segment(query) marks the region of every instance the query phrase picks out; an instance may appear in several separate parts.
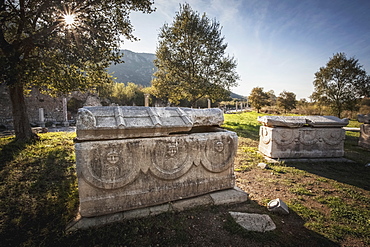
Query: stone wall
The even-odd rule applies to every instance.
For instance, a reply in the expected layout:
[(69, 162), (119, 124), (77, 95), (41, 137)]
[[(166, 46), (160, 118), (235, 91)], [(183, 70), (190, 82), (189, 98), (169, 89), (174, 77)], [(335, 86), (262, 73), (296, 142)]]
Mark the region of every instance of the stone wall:
[[(25, 97), (26, 104), (29, 117), (31, 124), (35, 126), (39, 124), (39, 108), (44, 108), (44, 117), (45, 123), (64, 122), (63, 107), (63, 97), (52, 97), (48, 95), (42, 94), (38, 89), (34, 88)], [(12, 112), (11, 103), (8, 90), (6, 86), (0, 84), (0, 124), (7, 128), (12, 128), (13, 124), (12, 119)], [(77, 113), (77, 109), (83, 105), (96, 106), (100, 105), (99, 97), (86, 93), (74, 92), (67, 96), (67, 101), (68, 103), (71, 99), (79, 101), (80, 105), (75, 107), (75, 109), (68, 109), (68, 120), (74, 120)]]

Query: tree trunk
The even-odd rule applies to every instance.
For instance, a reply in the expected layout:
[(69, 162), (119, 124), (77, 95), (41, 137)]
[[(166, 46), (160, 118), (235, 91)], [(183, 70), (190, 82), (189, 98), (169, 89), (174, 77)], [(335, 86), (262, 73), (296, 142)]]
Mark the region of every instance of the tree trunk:
[(32, 132), (32, 130), (28, 116), (24, 96), (23, 85), (16, 84), (8, 87), (12, 106), (13, 123), (16, 137), (17, 141), (22, 141), (27, 142), (38, 138), (38, 136)]

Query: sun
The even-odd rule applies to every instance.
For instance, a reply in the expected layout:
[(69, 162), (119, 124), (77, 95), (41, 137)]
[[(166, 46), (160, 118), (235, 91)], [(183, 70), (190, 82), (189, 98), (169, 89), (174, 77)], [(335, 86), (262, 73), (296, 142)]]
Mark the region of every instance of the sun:
[(67, 26), (70, 26), (74, 24), (75, 22), (75, 15), (73, 14), (65, 14), (63, 17), (64, 21)]

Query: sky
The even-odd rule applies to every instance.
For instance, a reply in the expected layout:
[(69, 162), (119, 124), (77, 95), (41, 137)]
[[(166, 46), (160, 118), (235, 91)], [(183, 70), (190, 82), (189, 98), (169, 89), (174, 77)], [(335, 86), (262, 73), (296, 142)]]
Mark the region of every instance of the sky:
[(273, 90), (276, 96), (285, 91), (296, 93), (297, 99), (308, 98), (314, 91), (313, 82), (315, 73), (328, 62), (333, 55), (339, 52), (344, 52), (348, 58), (355, 57), (365, 70), (370, 74), (370, 0), (189, 0), (185, 1), (173, 0), (154, 0), (155, 13), (147, 14), (136, 12), (132, 13), (130, 17), (135, 30), (133, 34), (141, 40), (136, 42), (126, 41), (122, 48), (136, 52), (155, 53), (157, 45), (159, 30), (165, 23), (171, 24), (181, 5), (188, 2), (193, 9), (201, 14), (205, 13), (209, 18), (218, 21), (222, 27), (222, 33), (228, 46), (226, 50), (227, 54), (234, 56), (238, 64), (237, 69), (240, 79), (237, 87), (232, 88), (233, 92), (247, 97), (254, 87), (263, 87), (265, 92)]

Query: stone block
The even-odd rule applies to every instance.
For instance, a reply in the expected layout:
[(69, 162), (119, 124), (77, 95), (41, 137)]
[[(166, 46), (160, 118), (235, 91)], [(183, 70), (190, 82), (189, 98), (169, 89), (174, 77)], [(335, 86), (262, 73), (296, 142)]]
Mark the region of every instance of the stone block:
[(258, 121), (265, 126), (272, 127), (280, 127), (297, 128), (306, 126), (315, 127), (327, 127), (331, 128), (348, 126), (349, 120), (345, 118), (344, 119), (340, 119), (334, 116), (261, 116), (263, 117), (258, 117)]
[(78, 113), (76, 125), (77, 127), (77, 141), (98, 140), (102, 140), (123, 139), (141, 137), (149, 137), (168, 136), (172, 133), (188, 132), (195, 128), (199, 127), (220, 126), (223, 122), (223, 114), (221, 110), (216, 108), (208, 109), (196, 109), (172, 107), (143, 107), (114, 106), (110, 107), (88, 107), (80, 108)]
[(237, 187), (233, 187), (235, 188), (232, 190), (226, 190), (214, 192), (210, 194), (211, 197), (214, 205), (221, 205), (235, 203), (239, 203), (244, 202), (248, 200), (248, 194)]
[[(120, 221), (136, 218), (141, 218), (156, 215), (163, 213), (170, 212), (185, 210), (200, 206), (227, 204), (238, 203), (244, 202), (248, 200), (248, 194), (242, 190), (236, 187), (221, 191), (222, 197), (220, 197), (220, 191), (212, 192), (204, 195), (191, 198), (182, 199), (175, 201), (166, 203), (159, 205), (125, 211), (111, 214), (92, 217), (82, 217), (79, 215), (71, 222), (67, 226), (67, 231), (74, 231), (80, 229), (84, 229), (99, 226), (110, 223)], [(226, 200), (222, 200), (223, 197)]]
[(260, 127), (259, 151), (266, 156), (272, 158), (335, 158), (344, 156), (344, 147), (345, 131), (342, 127), (348, 124), (348, 120), (329, 116), (312, 116), (290, 117), (282, 117), (266, 116), (262, 118), (257, 119), (265, 125)]
[(179, 200), (172, 203), (172, 209), (175, 211), (182, 211), (196, 207), (200, 206), (211, 205), (213, 202), (210, 196), (211, 195), (206, 194), (208, 195), (204, 195), (190, 198), (186, 199)]
[(312, 158), (335, 157), (344, 157), (344, 148), (345, 130), (340, 128), (313, 128), (309, 127), (295, 128), (289, 128), (277, 127), (273, 128), (264, 126), (260, 126), (260, 132), (259, 151), (268, 157), (273, 158)]
[(222, 112), (217, 109), (196, 110), (181, 108), (115, 107), (91, 107), (80, 109), (77, 123), (77, 140), (75, 147), (80, 203), (80, 214), (84, 217), (92, 217), (148, 207), (178, 200), (202, 195), (215, 191), (233, 188), (235, 184), (233, 162), (237, 147), (237, 135), (233, 132), (214, 127), (221, 124), (223, 120)]
[(360, 135), (358, 145), (366, 149), (370, 150), (370, 123), (366, 123), (368, 124), (362, 124), (360, 127)]
[(265, 214), (242, 213), (240, 212), (229, 212), (230, 214), (236, 222), (237, 223), (245, 229), (249, 231), (263, 232), (275, 230), (276, 229), (276, 225), (275, 224), (272, 220), (269, 215)]

